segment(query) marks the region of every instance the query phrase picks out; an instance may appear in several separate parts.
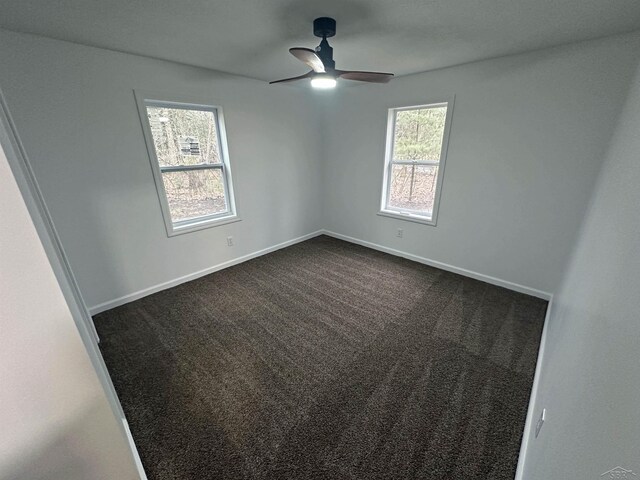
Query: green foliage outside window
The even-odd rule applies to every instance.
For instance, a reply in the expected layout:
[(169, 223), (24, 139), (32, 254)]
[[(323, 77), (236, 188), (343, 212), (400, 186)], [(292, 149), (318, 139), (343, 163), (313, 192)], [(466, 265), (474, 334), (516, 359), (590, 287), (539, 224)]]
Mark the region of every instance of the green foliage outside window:
[(408, 110), (401, 110), (396, 112), (393, 161), (439, 161), (441, 152), (446, 115), (446, 107), (437, 107)]

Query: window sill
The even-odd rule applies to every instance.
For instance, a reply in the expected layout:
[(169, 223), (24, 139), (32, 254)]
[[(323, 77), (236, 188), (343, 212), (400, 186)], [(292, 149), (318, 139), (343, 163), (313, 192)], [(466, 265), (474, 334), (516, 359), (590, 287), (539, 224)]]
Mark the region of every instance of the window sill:
[(195, 220), (187, 224), (176, 226), (172, 225), (168, 231), (168, 236), (171, 237), (187, 233), (232, 223), (241, 221), (241, 218), (236, 215), (228, 215), (222, 217), (206, 219), (199, 221)]
[(418, 223), (432, 226), (436, 226), (436, 222), (435, 218), (430, 218), (414, 214), (396, 211), (382, 210), (377, 213), (377, 215)]

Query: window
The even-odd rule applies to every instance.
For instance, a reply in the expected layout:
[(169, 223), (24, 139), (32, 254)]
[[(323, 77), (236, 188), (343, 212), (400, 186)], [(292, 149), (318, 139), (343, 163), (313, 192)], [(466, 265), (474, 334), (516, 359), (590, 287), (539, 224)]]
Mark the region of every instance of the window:
[(413, 107), (395, 108), (389, 110), (388, 119), (387, 148), (380, 214), (428, 224), (435, 226), (444, 168), (453, 100), (447, 102)]
[(141, 97), (138, 102), (145, 137), (168, 234), (173, 235), (203, 228), (237, 219), (235, 209), (221, 108), (212, 106), (152, 100)]

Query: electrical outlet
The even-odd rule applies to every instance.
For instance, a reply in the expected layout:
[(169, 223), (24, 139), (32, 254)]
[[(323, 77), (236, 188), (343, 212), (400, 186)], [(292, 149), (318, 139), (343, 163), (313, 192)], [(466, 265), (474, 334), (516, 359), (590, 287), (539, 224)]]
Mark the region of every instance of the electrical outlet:
[(535, 434), (535, 438), (537, 438), (545, 421), (546, 413), (546, 408), (543, 408), (543, 409), (536, 425)]
[(234, 237), (230, 236), (228, 237), (227, 238), (227, 245), (229, 246), (233, 246), (233, 238)]
[(403, 229), (399, 228), (398, 228), (396, 236), (399, 238), (403, 238)]

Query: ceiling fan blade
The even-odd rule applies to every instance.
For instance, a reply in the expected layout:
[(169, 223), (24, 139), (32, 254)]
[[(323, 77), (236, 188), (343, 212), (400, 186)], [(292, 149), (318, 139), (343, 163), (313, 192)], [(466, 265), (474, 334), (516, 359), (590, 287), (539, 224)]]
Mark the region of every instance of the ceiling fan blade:
[(283, 79), (269, 82), (271, 84), (282, 83), (291, 82), (308, 78), (310, 78), (316, 73), (312, 71), (309, 72), (303, 75), (295, 77)]
[(337, 70), (336, 72), (339, 77), (344, 79), (364, 82), (375, 83), (387, 83), (395, 75), (391, 73), (372, 72), (358, 71), (345, 71)]
[(289, 52), (297, 58), (309, 66), (314, 72), (319, 73), (325, 73), (325, 67), (322, 61), (315, 51), (311, 49), (307, 48), (299, 47), (291, 48), (290, 47)]

